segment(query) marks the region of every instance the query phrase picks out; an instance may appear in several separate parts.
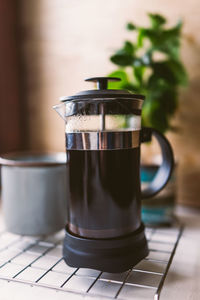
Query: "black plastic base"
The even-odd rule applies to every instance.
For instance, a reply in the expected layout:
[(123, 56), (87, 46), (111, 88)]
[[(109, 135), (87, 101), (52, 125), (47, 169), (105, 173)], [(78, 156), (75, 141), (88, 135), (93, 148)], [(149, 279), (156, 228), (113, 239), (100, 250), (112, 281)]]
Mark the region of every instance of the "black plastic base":
[(116, 273), (125, 271), (131, 268), (148, 255), (148, 250), (146, 238), (144, 232), (144, 228), (143, 223), (138, 230), (133, 233), (123, 237), (110, 239), (90, 239), (78, 237), (73, 235), (66, 229), (66, 233), (64, 241), (63, 250), (63, 256), (65, 261), (68, 265), (72, 267), (83, 268), (90, 268), (95, 269), (106, 272)]

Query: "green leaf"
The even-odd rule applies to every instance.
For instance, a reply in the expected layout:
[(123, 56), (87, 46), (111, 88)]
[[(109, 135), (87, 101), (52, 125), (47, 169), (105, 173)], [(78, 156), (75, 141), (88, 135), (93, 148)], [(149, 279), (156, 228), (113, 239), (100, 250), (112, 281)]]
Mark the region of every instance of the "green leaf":
[(164, 42), (159, 45), (154, 46), (153, 50), (155, 51), (159, 51), (164, 53), (168, 55), (168, 57), (170, 57), (175, 60), (178, 60), (180, 55), (179, 50), (180, 48), (179, 41), (175, 41), (169, 40), (168, 42)]
[(122, 89), (128, 90), (134, 93), (144, 93), (141, 91), (141, 87), (138, 85), (131, 82), (130, 84), (130, 82), (122, 85)]
[(117, 53), (119, 54), (114, 54), (114, 55), (110, 57), (110, 60), (115, 64), (121, 66), (128, 66), (132, 64), (133, 60), (133, 56), (128, 54), (123, 54)]
[(183, 26), (182, 20), (179, 20), (175, 26), (169, 29), (164, 31), (165, 33), (165, 38), (172, 38), (177, 37), (181, 34), (182, 24)]
[(139, 48), (143, 47), (143, 43), (144, 39), (145, 38), (149, 35), (147, 35), (147, 30), (144, 28), (139, 28), (138, 31), (137, 43), (137, 47)]
[(135, 49), (133, 45), (130, 41), (125, 41), (123, 47), (117, 51), (114, 55), (110, 57), (110, 60), (117, 65), (122, 66), (127, 66), (132, 64), (134, 56), (134, 53)]
[(147, 97), (145, 99), (142, 109), (142, 126), (151, 127), (152, 127), (151, 120), (150, 122), (150, 117), (152, 109), (152, 105), (150, 100), (149, 99), (149, 95), (147, 95)]
[(130, 31), (137, 29), (135, 28), (137, 28), (133, 23), (129, 22), (128, 24), (127, 22), (126, 29)]
[(159, 85), (159, 81), (158, 80), (157, 88), (148, 89), (148, 92), (146, 98), (144, 102), (142, 114), (142, 119), (143, 125), (148, 126), (155, 128), (163, 133), (169, 129), (169, 122), (171, 117), (175, 112), (177, 108), (178, 102), (177, 91), (177, 87), (171, 87), (173, 86), (163, 84)]
[(151, 51), (160, 51), (165, 53), (172, 57), (173, 59), (177, 59), (179, 58), (180, 38), (182, 23), (180, 20), (175, 26), (171, 28), (166, 30), (162, 28), (139, 28), (138, 31), (137, 45), (139, 48), (144, 46), (143, 45), (144, 39), (149, 39), (151, 43), (152, 47)]
[(174, 60), (166, 60), (168, 61), (158, 62), (154, 63), (151, 65), (153, 72), (149, 79), (149, 85), (154, 85), (155, 87), (155, 84), (158, 79), (163, 79), (167, 82), (172, 85), (186, 85), (188, 80), (186, 72), (183, 65), (179, 62)]
[(157, 108), (155, 105), (155, 107), (152, 111), (150, 117), (150, 121), (152, 125), (151, 125), (152, 127), (157, 129), (158, 130), (162, 133), (166, 132), (169, 127), (169, 120), (167, 114), (163, 113), (162, 107), (156, 102), (155, 103), (157, 104)]
[(108, 88), (111, 89), (123, 89), (128, 90), (132, 92), (141, 92), (141, 90), (137, 85), (132, 82), (130, 82), (130, 80), (127, 75), (127, 74), (124, 70), (120, 69), (113, 72), (108, 75), (110, 77), (116, 77), (121, 78), (121, 81), (117, 82), (108, 82)]
[(123, 86), (127, 84), (129, 80), (127, 75), (125, 71), (120, 69), (118, 70), (113, 72), (108, 75), (110, 77), (117, 77), (121, 79), (121, 81), (115, 82), (108, 82), (108, 88), (111, 89), (123, 89)]
[(158, 42), (153, 44), (155, 45), (154, 46), (159, 50), (167, 54), (172, 58), (178, 60), (180, 55), (179, 51), (180, 47), (180, 37), (182, 25), (182, 23), (180, 20), (176, 25), (170, 29), (166, 30), (163, 31), (159, 38)]
[(139, 67), (134, 67), (134, 69), (133, 69), (135, 77), (139, 84), (142, 84), (143, 80), (143, 77), (146, 67), (142, 66), (137, 66)]
[(177, 108), (178, 101), (177, 96), (177, 89), (170, 89), (163, 91), (162, 95), (160, 99), (160, 105), (162, 108), (162, 112), (167, 115), (168, 115), (168, 117), (172, 116), (175, 112)]
[(158, 80), (162, 79), (166, 81), (169, 84), (174, 86), (179, 85), (187, 86), (188, 80), (187, 74), (183, 65), (181, 62), (174, 60), (166, 60), (168, 61), (153, 63), (151, 66), (153, 70), (153, 73), (149, 79), (149, 85), (157, 86), (156, 85)]
[(149, 79), (148, 83), (151, 88), (151, 86), (155, 88), (156, 88), (157, 81), (162, 79), (164, 80), (171, 84), (176, 84), (175, 79), (175, 77), (173, 73), (169, 67), (167, 62), (156, 62), (151, 65), (152, 70), (152, 74)]
[(160, 103), (159, 99), (154, 98), (154, 99), (152, 102), (151, 95), (147, 95), (146, 99), (145, 99), (142, 111), (142, 125), (145, 126), (149, 126), (154, 128), (158, 130), (163, 133), (168, 129), (169, 125), (168, 121), (168, 117), (166, 113), (163, 113), (162, 107), (160, 104)]
[(176, 80), (177, 84), (181, 85), (186, 86), (188, 82), (188, 77), (185, 69), (183, 65), (180, 61), (170, 60), (169, 59), (168, 64), (167, 62), (169, 68), (173, 74)]
[(180, 20), (175, 26), (169, 29), (159, 32), (159, 34), (154, 34), (151, 38), (152, 45), (155, 50), (158, 50), (167, 54), (172, 58), (178, 60), (180, 55), (180, 37), (181, 33), (182, 23)]
[(166, 23), (166, 19), (162, 16), (158, 14), (153, 14), (149, 13), (148, 15), (150, 19), (152, 27), (153, 28), (157, 28), (165, 24)]
[(129, 54), (133, 54), (135, 49), (133, 44), (129, 41), (125, 41), (124, 45), (121, 51), (122, 51), (123, 49), (124, 53)]

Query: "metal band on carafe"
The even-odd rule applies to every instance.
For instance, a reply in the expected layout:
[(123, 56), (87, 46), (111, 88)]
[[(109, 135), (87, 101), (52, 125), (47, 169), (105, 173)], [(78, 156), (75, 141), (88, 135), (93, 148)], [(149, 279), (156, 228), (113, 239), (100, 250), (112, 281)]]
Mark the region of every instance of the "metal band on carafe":
[(101, 132), (80, 132), (66, 133), (66, 149), (69, 150), (110, 150), (125, 149), (129, 149), (139, 147), (140, 135), (140, 130), (135, 130), (137, 131), (123, 131), (109, 132), (105, 131)]

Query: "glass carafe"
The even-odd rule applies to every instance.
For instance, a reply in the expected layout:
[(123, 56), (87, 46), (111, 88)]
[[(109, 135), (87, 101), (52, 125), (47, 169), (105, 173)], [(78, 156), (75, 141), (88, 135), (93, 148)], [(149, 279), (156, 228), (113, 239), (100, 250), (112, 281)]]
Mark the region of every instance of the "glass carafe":
[[(155, 130), (145, 128), (141, 130), (141, 113), (144, 97), (121, 90), (107, 90), (107, 80), (120, 80), (116, 78), (99, 77), (88, 79), (88, 81), (96, 81), (98, 86), (97, 90), (84, 91), (73, 96), (61, 98), (63, 103), (54, 107), (65, 121), (65, 130), (67, 161), (67, 173), (68, 193), (66, 201), (68, 212), (64, 250), (64, 257), (68, 264), (78, 267), (91, 267), (105, 271), (115, 272), (124, 270), (136, 263), (148, 254), (143, 224), (141, 222), (141, 197), (149, 197), (161, 190), (169, 178), (173, 164), (173, 157), (171, 147), (165, 138)], [(150, 187), (141, 193), (140, 182), (140, 142), (150, 140), (152, 133), (157, 137), (162, 149), (163, 163)], [(136, 249), (135, 257), (130, 258), (130, 252), (126, 260), (122, 259), (130, 249)], [(115, 240), (116, 246), (112, 247), (114, 258), (108, 262), (110, 247)], [(118, 266), (114, 265), (117, 253), (121, 260)], [(79, 247), (79, 253), (76, 252)]]

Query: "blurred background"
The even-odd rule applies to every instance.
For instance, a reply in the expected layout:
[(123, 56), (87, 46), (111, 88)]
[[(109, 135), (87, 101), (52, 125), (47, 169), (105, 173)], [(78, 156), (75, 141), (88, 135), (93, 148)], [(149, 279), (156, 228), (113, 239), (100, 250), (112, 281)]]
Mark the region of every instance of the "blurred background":
[(150, 1), (122, 0), (32, 0), (0, 0), (0, 153), (17, 150), (64, 151), (64, 123), (53, 110), (52, 106), (57, 103), (60, 96), (73, 94), (81, 90), (92, 88), (89, 83), (83, 82), (86, 77), (104, 76), (113, 70), (113, 65), (109, 60), (110, 55), (120, 46), (123, 40), (130, 37), (130, 33), (125, 30), (125, 24), (129, 21), (143, 26), (148, 25), (147, 13), (160, 13), (168, 19), (170, 25), (174, 25), (180, 17), (184, 21), (181, 53), (182, 59), (189, 76), (189, 86), (180, 91), (180, 105), (175, 120), (180, 129), (178, 133), (171, 133), (167, 134), (174, 148), (175, 155), (178, 162), (178, 202), (193, 206), (200, 206), (200, 157), (199, 153), (200, 145), (200, 8), (200, 2), (196, 0), (184, 1), (173, 0), (164, 1), (154, 0)]

